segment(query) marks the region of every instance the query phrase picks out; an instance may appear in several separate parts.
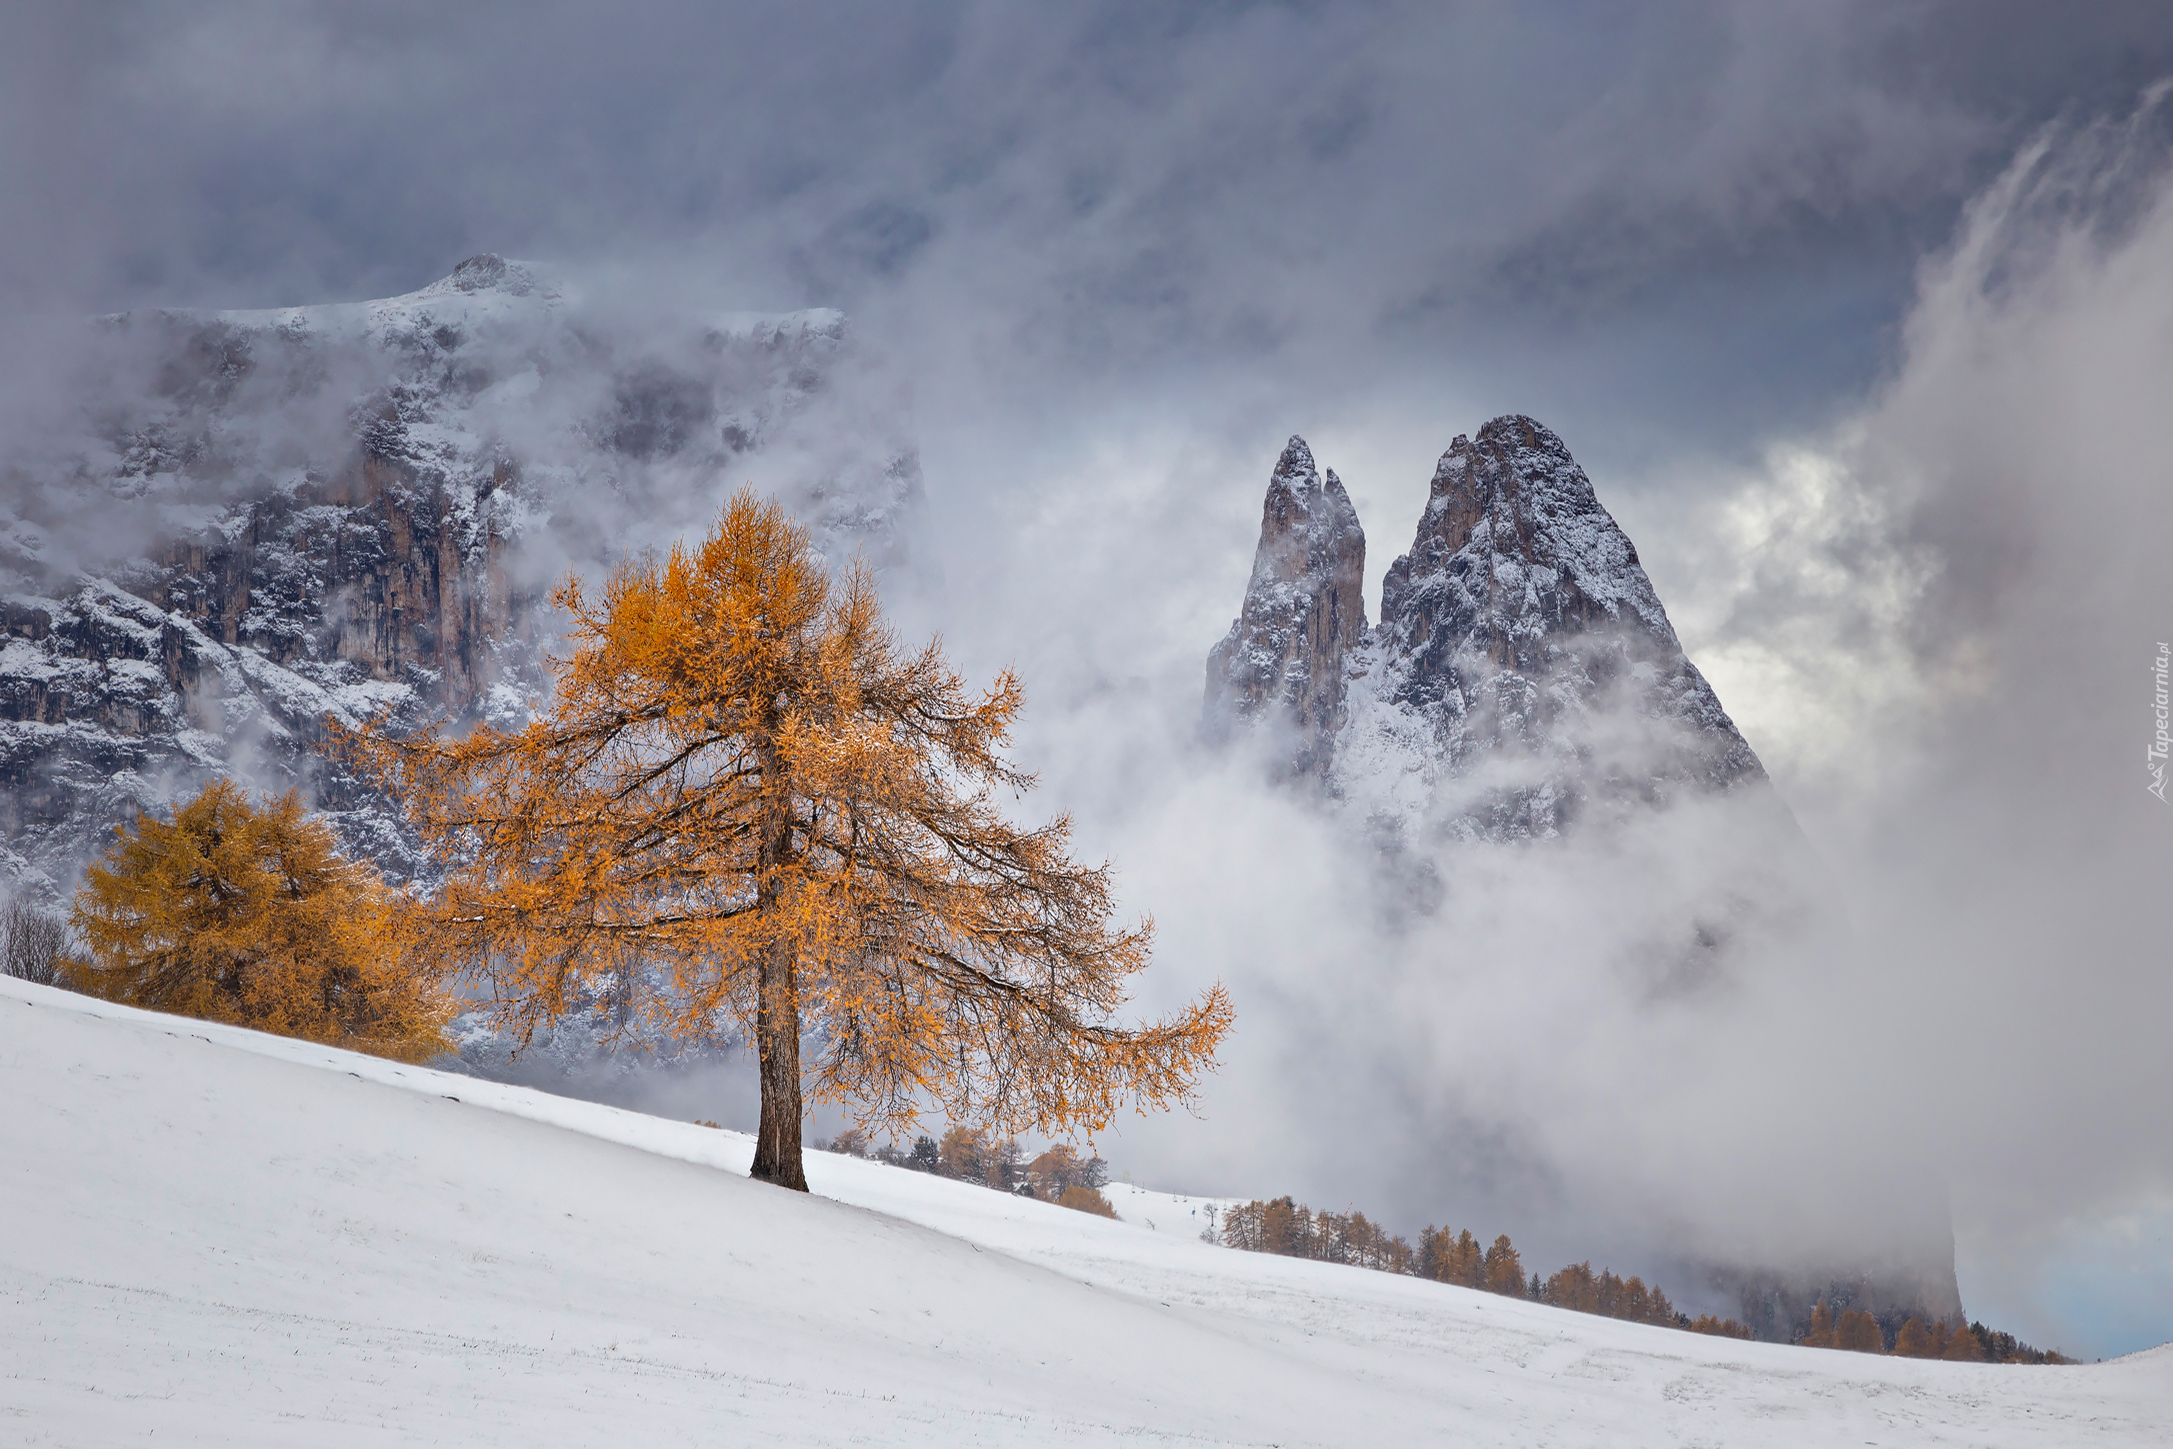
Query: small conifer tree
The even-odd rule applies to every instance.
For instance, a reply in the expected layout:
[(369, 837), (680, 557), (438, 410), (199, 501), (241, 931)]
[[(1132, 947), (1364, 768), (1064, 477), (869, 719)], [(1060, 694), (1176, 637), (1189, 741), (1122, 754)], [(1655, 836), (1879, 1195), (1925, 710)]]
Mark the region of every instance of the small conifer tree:
[(1885, 1353), (1883, 1334), (1876, 1320), (1868, 1311), (1848, 1310), (1842, 1313), (1834, 1328), (1834, 1347), (1842, 1350), (1866, 1353)]
[(1507, 1234), (1498, 1235), (1483, 1257), (1483, 1286), (1490, 1291), (1507, 1296), (1523, 1296), (1525, 1285), (1521, 1259)]
[(1113, 1207), (1102, 1193), (1094, 1189), (1079, 1186), (1075, 1186), (1065, 1190), (1056, 1200), (1059, 1206), (1115, 1220), (1117, 1216)]
[(309, 817), (295, 792), (256, 805), (240, 787), (221, 778), (165, 820), (144, 814), (122, 829), (105, 859), (89, 868), (70, 917), (86, 956), (68, 964), (68, 984), (89, 994), (146, 1008), (221, 1021), (413, 1062), (445, 1051), (443, 1031), (453, 1005), (440, 977), (412, 951), (405, 899), (387, 888), (371, 866), (343, 858), (328, 824)]
[(1897, 1334), (1893, 1351), (1896, 1356), (1915, 1358), (1929, 1358), (1935, 1356), (1932, 1350), (1932, 1337), (1919, 1318), (1910, 1317), (1903, 1325)]

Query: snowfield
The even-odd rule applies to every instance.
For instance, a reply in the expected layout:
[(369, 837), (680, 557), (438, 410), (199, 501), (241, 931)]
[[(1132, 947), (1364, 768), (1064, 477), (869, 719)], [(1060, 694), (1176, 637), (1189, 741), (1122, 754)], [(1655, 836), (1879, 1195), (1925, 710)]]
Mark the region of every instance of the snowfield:
[(1297, 1445), (2162, 1445), (2173, 1441), (2173, 1347), (2098, 1366), (2050, 1368), (1925, 1363), (1725, 1341), (1593, 1318), (1405, 1278), (1220, 1249), (1197, 1240), (1200, 1201), (1114, 1186), (1121, 1223), (862, 1161), (811, 1153), (809, 1197), (747, 1181), (751, 1138), (0, 981), (0, 1204), (6, 1228), (0, 1282), (0, 1442), (19, 1445), (614, 1445), (1099, 1443)]

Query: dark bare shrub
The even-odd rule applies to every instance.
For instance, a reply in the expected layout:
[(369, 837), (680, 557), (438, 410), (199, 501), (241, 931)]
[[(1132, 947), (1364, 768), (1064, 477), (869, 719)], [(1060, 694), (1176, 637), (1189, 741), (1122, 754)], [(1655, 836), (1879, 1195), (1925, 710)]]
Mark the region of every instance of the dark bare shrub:
[(0, 910), (0, 973), (39, 984), (50, 985), (59, 984), (62, 951), (66, 938), (65, 924), (57, 914), (39, 909), (25, 901), (13, 900)]

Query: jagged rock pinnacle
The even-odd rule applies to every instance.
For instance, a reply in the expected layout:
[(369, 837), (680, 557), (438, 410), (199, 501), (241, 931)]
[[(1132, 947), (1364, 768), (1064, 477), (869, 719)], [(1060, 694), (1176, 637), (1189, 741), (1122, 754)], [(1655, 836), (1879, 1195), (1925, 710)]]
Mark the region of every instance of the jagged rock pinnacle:
[(1326, 773), (1343, 716), (1344, 660), (1366, 631), (1362, 593), (1365, 541), (1356, 513), (1332, 469), (1323, 481), (1305, 440), (1291, 436), (1270, 478), (1253, 570), (1239, 618), (1211, 654), (1207, 665), (1206, 722), (1211, 734), (1224, 734), (1238, 721), (1263, 720), (1289, 735), (1289, 762), (1294, 772), (1318, 777)]
[(1681, 646), (1632, 546), (1558, 436), (1530, 418), (1511, 415), (1487, 422), (1474, 439), (1459, 436), (1438, 463), (1411, 549), (1387, 570), (1370, 672), (1357, 689), (1365, 704), (1348, 761), (1356, 772), (1391, 738), (1425, 740), (1436, 755), (1435, 775), (1469, 776), (1483, 760), (1498, 783), (1455, 807), (1472, 830), (1495, 835), (1552, 834), (1596, 797), (1652, 800), (1684, 788), (1709, 791), (1764, 778), (1763, 768)]
[(1364, 534), (1336, 475), (1320, 478), (1303, 439), (1292, 438), (1270, 480), (1255, 564), (1241, 615), (1207, 662), (1206, 714), (1211, 731), (1260, 720), (1288, 733), (1291, 766), (1378, 813), (1470, 834), (1504, 837), (1553, 834), (1595, 798), (1655, 800), (1682, 789), (1720, 790), (1764, 778), (1763, 768), (1679, 643), (1636, 553), (1559, 437), (1527, 416), (1503, 416), (1456, 440), (1439, 460), (1412, 546), (1386, 573), (1379, 627), (1366, 631), (1360, 596)]

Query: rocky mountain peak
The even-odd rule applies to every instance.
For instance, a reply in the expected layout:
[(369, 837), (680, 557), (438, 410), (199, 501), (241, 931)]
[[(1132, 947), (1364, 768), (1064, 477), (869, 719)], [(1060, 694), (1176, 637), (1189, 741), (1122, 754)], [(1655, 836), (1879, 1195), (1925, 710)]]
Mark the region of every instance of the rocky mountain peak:
[(1456, 439), (1438, 461), (1411, 548), (1386, 571), (1379, 626), (1366, 631), (1362, 604), (1363, 531), (1333, 471), (1323, 480), (1303, 439), (1292, 438), (1270, 477), (1258, 549), (1241, 616), (1209, 657), (1206, 708), (1213, 728), (1264, 719), (1289, 735), (1292, 767), (1408, 827), (1500, 837), (1552, 834), (1595, 800), (1654, 800), (1681, 789), (1712, 790), (1765, 779), (1762, 766), (1680, 645), (1633, 547), (1559, 437), (1531, 418), (1510, 414)]
[(486, 252), (462, 261), (441, 285), (462, 293), (473, 293), (486, 290), (501, 291), (513, 296), (525, 296), (536, 290), (536, 279), (532, 269), (522, 263), (511, 263), (496, 254)]
[[(1654, 801), (1681, 789), (1712, 790), (1765, 779), (1762, 767), (1702, 675), (1686, 657), (1634, 549), (1559, 436), (1526, 416), (1492, 419), (1472, 438), (1458, 437), (1438, 462), (1411, 549), (1387, 571), (1362, 720), (1347, 755), (1351, 784), (1385, 751), (1408, 753), (1414, 741), (1433, 756), (1426, 813), (1455, 830), (1498, 835), (1551, 834), (1596, 801)], [(1484, 789), (1440, 789), (1444, 779), (1473, 777), (1484, 762), (1489, 783)]]
[[(1603, 623), (1641, 631), (1666, 648), (1679, 647), (1630, 541), (1599, 502), (1591, 484), (1557, 435), (1526, 416), (1505, 416), (1485, 424), (1475, 442), (1460, 434), (1438, 462), (1411, 550), (1391, 567), (1384, 581), (1383, 620), (1401, 631), (1405, 647), (1445, 654), (1472, 642), (1497, 663), (1531, 662), (1537, 642), (1551, 634), (1585, 631)], [(1482, 638), (1449, 642), (1438, 637), (1446, 603), (1450, 620), (1480, 631)]]
[(1293, 772), (1318, 778), (1327, 772), (1343, 717), (1344, 661), (1367, 630), (1362, 595), (1365, 541), (1355, 509), (1333, 470), (1323, 478), (1304, 439), (1292, 436), (1271, 473), (1253, 568), (1241, 613), (1207, 662), (1206, 722), (1210, 733), (1221, 735), (1240, 722), (1263, 721), (1285, 738), (1286, 756)]

